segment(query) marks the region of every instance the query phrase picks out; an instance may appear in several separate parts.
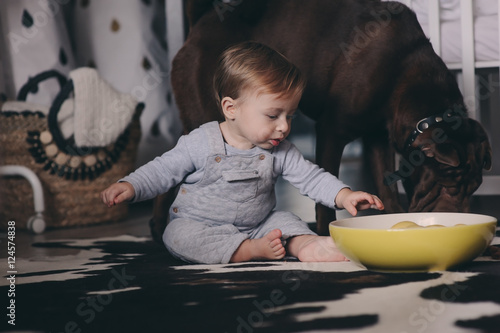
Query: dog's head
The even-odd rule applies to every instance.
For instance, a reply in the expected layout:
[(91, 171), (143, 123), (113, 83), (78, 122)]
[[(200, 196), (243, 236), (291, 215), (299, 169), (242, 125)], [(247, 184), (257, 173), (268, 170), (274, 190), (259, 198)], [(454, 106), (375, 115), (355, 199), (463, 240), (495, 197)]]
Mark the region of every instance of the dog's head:
[(418, 134), (410, 145), (410, 152), (405, 156), (414, 166), (413, 171), (404, 183), (405, 189), (409, 197), (410, 202), (409, 211), (435, 211), (466, 212), (470, 211), (470, 197), (475, 192), (482, 182), (482, 175), (483, 169), (491, 169), (492, 152), (487, 135), (481, 125), (476, 121), (469, 118), (453, 117), (453, 122), (443, 122), (427, 129)]

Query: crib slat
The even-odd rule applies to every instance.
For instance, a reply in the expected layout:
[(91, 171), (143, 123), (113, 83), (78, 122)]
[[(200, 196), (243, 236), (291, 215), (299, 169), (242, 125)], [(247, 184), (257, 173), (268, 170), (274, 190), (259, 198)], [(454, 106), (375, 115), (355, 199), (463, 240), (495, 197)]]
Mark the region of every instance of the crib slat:
[(428, 1), (428, 19), (429, 37), (435, 51), (438, 56), (441, 56), (441, 43), (440, 12), (440, 8), (439, 1)]
[(476, 82), (475, 77), (474, 38), (473, 9), (472, 0), (461, 0), (461, 22), (462, 44), (462, 62), (463, 86), (463, 90), (464, 100), (467, 106), (469, 112), (469, 116), (474, 119), (479, 119), (476, 103)]
[(166, 30), (169, 52), (169, 68), (170, 68), (173, 58), (177, 52), (182, 46), (184, 42), (185, 38), (184, 33), (184, 24), (183, 20), (184, 16), (183, 9), (183, 5), (181, 0), (170, 0), (165, 3), (166, 19)]

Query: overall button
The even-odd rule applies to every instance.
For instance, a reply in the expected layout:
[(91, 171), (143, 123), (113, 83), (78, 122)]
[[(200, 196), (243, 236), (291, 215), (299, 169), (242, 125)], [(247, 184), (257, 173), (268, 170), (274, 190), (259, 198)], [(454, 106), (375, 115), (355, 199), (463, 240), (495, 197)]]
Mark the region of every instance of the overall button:
[(215, 159), (215, 160), (218, 164), (221, 160), (221, 157), (219, 156), (218, 155)]
[(262, 153), (259, 157), (260, 160), (264, 160), (265, 159), (265, 155), (263, 154)]
[(187, 192), (188, 191), (184, 188), (181, 189), (181, 194), (186, 194)]
[(174, 213), (178, 213), (178, 208), (176, 207), (174, 207), (173, 210)]

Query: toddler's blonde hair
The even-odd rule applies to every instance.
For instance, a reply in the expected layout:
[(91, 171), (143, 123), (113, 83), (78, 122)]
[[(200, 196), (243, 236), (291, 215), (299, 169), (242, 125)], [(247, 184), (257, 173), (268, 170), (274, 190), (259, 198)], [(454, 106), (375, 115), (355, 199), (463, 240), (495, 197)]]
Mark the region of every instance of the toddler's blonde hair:
[(236, 100), (248, 88), (256, 89), (261, 93), (277, 94), (280, 96), (293, 96), (302, 93), (305, 87), (306, 82), (299, 69), (280, 53), (273, 49), (260, 43), (249, 41), (231, 46), (221, 54), (217, 68), (215, 72), (213, 83), (216, 101), (220, 110), (221, 108), (221, 100), (225, 97), (230, 97)]

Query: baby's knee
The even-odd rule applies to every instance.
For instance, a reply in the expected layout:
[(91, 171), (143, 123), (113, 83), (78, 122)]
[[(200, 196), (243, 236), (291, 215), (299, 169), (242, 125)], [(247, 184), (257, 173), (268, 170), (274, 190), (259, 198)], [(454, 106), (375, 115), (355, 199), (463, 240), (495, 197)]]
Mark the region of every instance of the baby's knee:
[(173, 251), (178, 250), (181, 245), (186, 243), (187, 239), (189, 236), (189, 231), (185, 229), (189, 223), (188, 221), (173, 220), (169, 222), (163, 234), (162, 238), (165, 245), (169, 251)]

